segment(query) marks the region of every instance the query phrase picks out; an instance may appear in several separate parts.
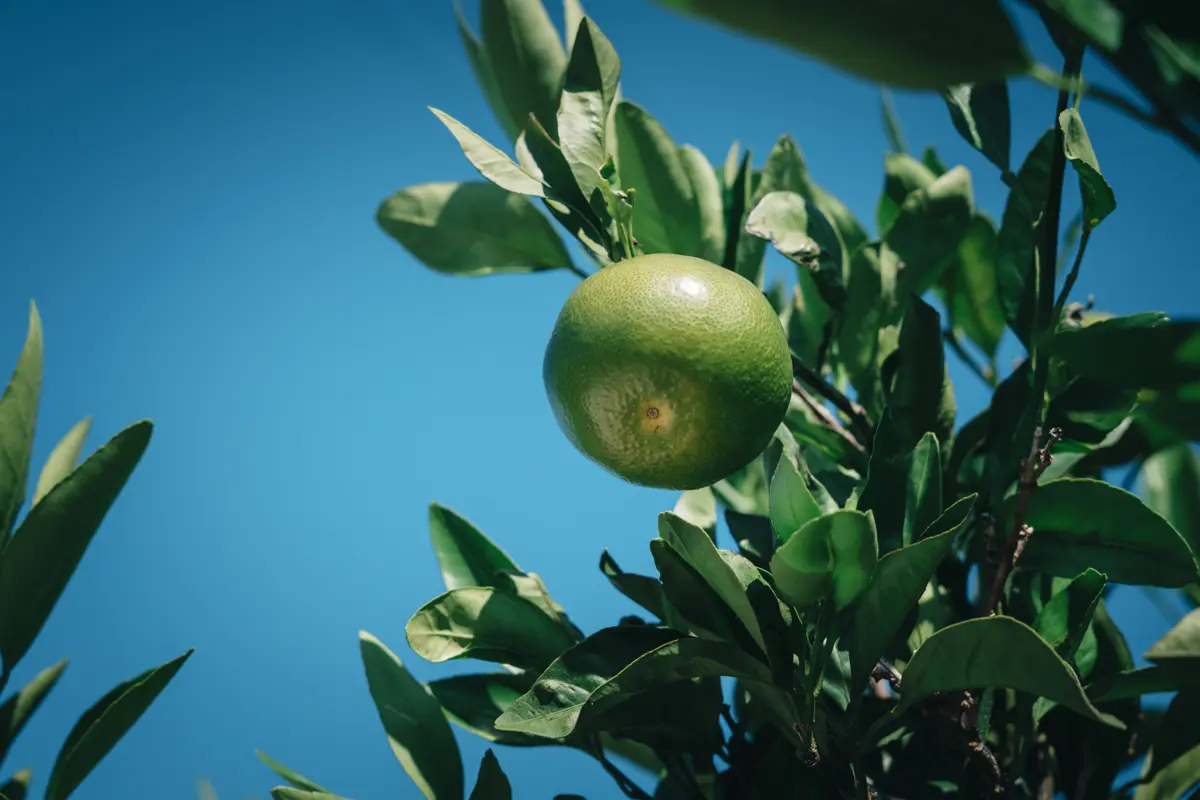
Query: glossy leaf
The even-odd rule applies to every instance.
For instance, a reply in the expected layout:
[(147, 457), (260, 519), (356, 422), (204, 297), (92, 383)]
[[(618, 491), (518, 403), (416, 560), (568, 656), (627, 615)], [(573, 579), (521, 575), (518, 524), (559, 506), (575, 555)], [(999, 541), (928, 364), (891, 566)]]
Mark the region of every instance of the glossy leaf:
[(665, 622), (663, 587), (657, 578), (624, 572), (606, 550), (601, 555), (600, 568), (614, 588), (659, 619)]
[(1082, 677), (1086, 677), (1091, 668), (1085, 670), (1082, 657), (1075, 659), (1091, 623), (1096, 606), (1100, 600), (1106, 583), (1106, 577), (1090, 567), (1052, 596), (1039, 612), (1033, 623), (1034, 628), (1058, 653), (1066, 661), (1075, 663)]
[(90, 430), (91, 417), (86, 417), (71, 428), (65, 436), (58, 442), (45, 463), (39, 475), (31, 505), (36, 505), (48, 492), (74, 470), (78, 464), (84, 442)]
[(544, 183), (515, 162), (503, 152), (472, 131), (465, 125), (441, 110), (431, 107), (430, 109), (455, 137), (467, 158), (482, 176), (501, 188), (513, 193), (538, 197), (546, 197)]
[(570, 267), (573, 261), (551, 224), (528, 199), (491, 184), (477, 183), (431, 183), (408, 187), (388, 197), (377, 210), (376, 219), (382, 230), (398, 242), (415, 258), (428, 268), (450, 274), (476, 276), (503, 273), (527, 272)]
[(727, 237), (723, 192), (715, 170), (703, 153), (693, 146), (685, 144), (680, 149), (681, 163), (690, 181), (696, 200), (699, 217), (700, 245), (697, 256), (713, 263), (722, 263), (725, 254)]
[(837, 608), (841, 610), (856, 600), (868, 586), (877, 566), (878, 544), (874, 519), (872, 513), (853, 510), (840, 510), (813, 520), (797, 531), (776, 551), (770, 562), (770, 572), (782, 596), (798, 607), (808, 606), (830, 594)]
[(256, 749), (255, 753), (258, 757), (267, 767), (294, 787), (303, 791), (331, 794), (328, 790), (299, 773), (291, 769), (267, 755), (263, 751)]
[(1186, 664), (1200, 669), (1200, 608), (1186, 615), (1146, 653), (1146, 659), (1157, 664)]
[(942, 513), (942, 494), (941, 455), (937, 437), (929, 431), (920, 440), (910, 456), (902, 539), (905, 546), (911, 544)]
[(1073, 577), (1090, 567), (1106, 574), (1110, 582), (1153, 586), (1180, 587), (1197, 580), (1197, 566), (1187, 544), (1171, 525), (1134, 495), (1108, 483), (1091, 479), (1062, 478), (1042, 484), (1032, 496), (1025, 519), (1034, 530), (1020, 559), (1023, 568), (1063, 577)]
[(1059, 116), (1059, 125), (1062, 130), (1065, 154), (1079, 176), (1085, 223), (1088, 227), (1095, 227), (1116, 208), (1116, 201), (1112, 190), (1101, 174), (1097, 159), (1080, 114), (1075, 108), (1067, 108)]
[(1035, 263), (1037, 240), (1035, 225), (1041, 214), (1049, 188), (1051, 163), (1055, 137), (1052, 129), (1045, 132), (1027, 155), (1017, 174), (1014, 189), (1009, 193), (996, 243), (996, 267), (1000, 301), (1007, 321), (1022, 342), (1028, 347), (1033, 333), (1033, 300), (1035, 288)]
[(985, 688), (1007, 688), (1047, 698), (1092, 720), (1118, 728), (1124, 727), (1120, 720), (1095, 708), (1086, 696), (1074, 672), (1032, 628), (1014, 619), (1002, 615), (958, 622), (933, 634), (917, 651), (908, 664), (902, 682), (903, 691), (897, 711), (909, 708), (935, 692)]
[(512, 119), (522, 126), (531, 114), (556, 137), (556, 116), (567, 59), (563, 46), (541, 0), (483, 0), (481, 7), (481, 35), (498, 89)]
[(994, 358), (1006, 325), (1006, 320), (996, 292), (997, 281), (996, 262), (997, 233), (994, 224), (983, 214), (975, 213), (959, 244), (955, 256), (943, 275), (942, 284), (945, 288), (950, 326), (958, 336), (970, 339), (990, 358)]
[(180, 656), (120, 684), (109, 692), (83, 714), (69, 733), (59, 752), (51, 772), (45, 794), (46, 800), (64, 800), (74, 792), (88, 775), (141, 717), (191, 655), (193, 651), (189, 650)]
[(23, 687), (7, 699), (0, 707), (0, 763), (2, 763), (10, 748), (24, 727), (57, 683), (67, 665), (67, 661), (64, 659), (41, 671)]
[(153, 424), (142, 420), (118, 433), (45, 496), (25, 517), (0, 558), (0, 631), (0, 652), (5, 672), (10, 672), (25, 654), (46, 621), (105, 516), (136, 466), (150, 440)]
[(694, 189), (678, 148), (661, 124), (639, 105), (621, 100), (614, 113), (617, 136), (616, 164), (622, 188), (627, 191), (631, 188), (637, 190), (634, 211), (634, 234), (645, 253), (675, 253), (685, 255), (697, 255), (700, 251), (700, 214)]
[(520, 133), (520, 126), (516, 124), (501, 95), (491, 63), (483, 44), (471, 29), (464, 16), (459, 0), (455, 0), (455, 11), (458, 32), (476, 81), (479, 85), (492, 112), (511, 141), (515, 141)]
[(1016, 32), (1000, 4), (987, 0), (925, 0), (899, 5), (878, 0), (845, 6), (806, 0), (798, 3), (787, 0), (750, 0), (735, 5), (719, 0), (657, 0), (660, 4), (693, 15), (706, 17), (736, 30), (779, 43), (870, 81), (903, 88), (933, 90), (949, 85), (1021, 74), (1029, 62)]
[(663, 593), (668, 607), (679, 615), (668, 623), (671, 627), (710, 640), (735, 643), (739, 648), (764, 660), (768, 658), (765, 649), (750, 634), (746, 625), (708, 582), (703, 575), (664, 539), (657, 537), (650, 542), (651, 554), (662, 583)]
[(971, 222), (974, 206), (973, 192), (970, 173), (965, 167), (956, 166), (925, 187), (914, 191), (905, 198), (894, 221), (886, 232), (884, 240), (905, 264), (897, 279), (897, 296), (903, 298), (911, 294), (920, 295), (933, 286), (955, 253)]
[(1166, 322), (1156, 314), (1141, 314), (1128, 317), (1115, 317), (1080, 328), (1063, 330), (1053, 335), (1047, 346), (1050, 353), (1062, 361), (1072, 374), (1109, 386), (1120, 388), (1143, 388), (1164, 391), (1179, 389), (1200, 380), (1200, 321)]
[(516, 675), (508, 672), (460, 675), (429, 682), (428, 688), (441, 706), (444, 714), (449, 721), (486, 741), (513, 746), (543, 746), (551, 744), (544, 739), (495, 729), (494, 723), (507, 707), (529, 688), (534, 677), (527, 674)]
[(500, 586), (496, 573), (521, 570), (514, 561), (489, 538), (468, 520), (452, 510), (433, 502), (429, 511), (429, 523), (432, 543), (440, 565), (443, 580), (448, 590), (476, 586)]
[(954, 126), (963, 138), (1003, 172), (1010, 170), (1011, 124), (1007, 82), (1000, 80), (973, 84), (962, 84), (945, 88), (941, 94), (949, 110)]
[(770, 520), (775, 533), (781, 541), (786, 542), (791, 535), (813, 519), (821, 515), (822, 511), (813, 497), (795, 454), (784, 452), (777, 465), (770, 484)]
[(1185, 538), (1194, 554), (1200, 555), (1200, 460), (1191, 444), (1184, 442), (1157, 451), (1143, 461), (1139, 472), (1140, 494), (1149, 507), (1168, 521)]
[(568, 632), (539, 607), (525, 598), (489, 587), (462, 587), (450, 591), (428, 602), (413, 615), (406, 627), (407, 642), (417, 654), (434, 663), (460, 658), (471, 658), (538, 670), (575, 642)]
[(511, 800), (512, 796), (511, 785), (492, 749), (488, 747), (482, 759), (474, 787), (468, 800)]
[(597, 190), (603, 194), (603, 179), (599, 173), (608, 156), (606, 123), (614, 102), (620, 77), (620, 62), (610, 42), (593, 22), (585, 17), (578, 27), (566, 72), (561, 100), (557, 115), (559, 143), (577, 184), (589, 199)]
[(360, 631), (360, 650), (369, 689), (394, 754), (427, 800), (462, 800), (464, 793), (463, 770), (460, 754), (451, 730), (437, 701), (426, 688), (415, 680), (395, 655), (370, 633)]
[(926, 432), (933, 432), (940, 441), (949, 441), (953, 431), (955, 408), (954, 396), (946, 372), (939, 315), (937, 310), (916, 296), (911, 296), (901, 325), (897, 355), (898, 363), (886, 398), (903, 450), (914, 448)]
[[(35, 303), (31, 302), (28, 327), (24, 345), (15, 368), (0, 400), (0, 551), (4, 547), (25, 498), (43, 371), (43, 340), (40, 316)], [(9, 666), (6, 657), (5, 668)]]
[(726, 644), (684, 636), (675, 631), (647, 626), (620, 626), (600, 630), (559, 657), (540, 676), (532, 689), (509, 707), (496, 723), (497, 728), (556, 739), (561, 739), (577, 731), (596, 730), (606, 711), (615, 707), (626, 697), (685, 678), (728, 676), (768, 684), (771, 678), (769, 667), (760, 661)]
[(875, 575), (854, 612), (845, 643), (851, 662), (851, 689), (857, 691), (865, 684), (879, 658), (885, 655), (885, 650), (901, 630), (906, 618), (917, 604), (939, 565), (951, 551), (955, 538), (969, 521), (976, 497), (972, 495), (960, 500), (951, 506), (927, 528), (916, 542), (887, 554), (880, 559)]

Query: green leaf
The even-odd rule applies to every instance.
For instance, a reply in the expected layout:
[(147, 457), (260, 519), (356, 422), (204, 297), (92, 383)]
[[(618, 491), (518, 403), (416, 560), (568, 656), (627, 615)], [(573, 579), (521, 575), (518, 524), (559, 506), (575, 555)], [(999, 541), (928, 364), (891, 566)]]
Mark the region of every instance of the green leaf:
[(979, 81), (1024, 73), (1030, 63), (1018, 36), (1001, 5), (993, 0), (924, 0), (899, 5), (881, 0), (872, 0), (848, 6), (805, 0), (750, 0), (733, 5), (722, 0), (656, 0), (660, 4), (688, 14), (706, 17), (736, 30), (779, 43), (858, 76), (887, 85), (912, 89), (937, 90), (947, 85)]
[(501, 95), (492, 66), (484, 46), (471, 29), (464, 16), (459, 0), (455, 0), (455, 12), (459, 36), (467, 55), (476, 81), (482, 90), (492, 112), (511, 141), (515, 141), (520, 132), (520, 126), (516, 124)]
[(1200, 691), (1181, 691), (1171, 702), (1153, 741), (1142, 777), (1147, 782), (1137, 787), (1133, 800), (1173, 800), (1187, 796), (1200, 780)]
[(1153, 453), (1143, 461), (1139, 473), (1140, 493), (1147, 505), (1170, 523), (1185, 538), (1194, 554), (1200, 555), (1200, 460), (1190, 443), (1182, 442)]
[[(882, 398), (880, 382), (881, 341), (884, 329), (900, 316), (895, 297), (896, 278), (899, 270), (899, 262), (894, 252), (879, 242), (870, 242), (856, 250), (852, 258), (847, 287), (847, 299), (842, 322), (836, 338), (838, 355), (856, 390), (858, 402), (872, 414), (877, 416), (881, 410)], [(820, 336), (825, 320), (820, 318), (816, 336)], [(894, 334), (895, 327), (887, 329)]]
[(1038, 613), (1033, 623), (1034, 628), (1058, 653), (1067, 662), (1076, 664), (1081, 677), (1086, 677), (1089, 670), (1083, 669), (1082, 656), (1077, 659), (1077, 654), (1092, 621), (1096, 606), (1100, 600), (1106, 583), (1106, 576), (1089, 568), (1076, 577), (1064, 588), (1054, 594)]
[(994, 505), (1003, 497), (1004, 491), (1018, 476), (1021, 460), (1028, 456), (1037, 422), (1039, 403), (1035, 402), (1031, 361), (1025, 360), (997, 387), (986, 422), (987, 431), (983, 444), (987, 482), (991, 500), (987, 505)]
[(63, 659), (52, 666), (41, 671), (21, 689), (6, 700), (0, 707), (0, 764), (4, 761), (9, 749), (31, 717), (57, 683), (67, 665), (67, 660)]
[(896, 712), (907, 709), (935, 692), (985, 688), (1007, 688), (1047, 698), (1090, 719), (1119, 729), (1125, 727), (1120, 720), (1095, 708), (1086, 696), (1074, 672), (1032, 628), (1014, 619), (1002, 615), (959, 622), (934, 633), (914, 654), (903, 676), (901, 701)]
[(149, 443), (153, 426), (149, 420), (143, 420), (118, 433), (54, 488), (27, 514), (0, 557), (0, 629), (0, 651), (5, 673), (10, 673), (28, 650), (54, 607), (110, 507), (121, 491)]
[(602, 554), (599, 567), (613, 586), (621, 593), (665, 623), (664, 598), (661, 582), (655, 578), (622, 571), (606, 549)]
[(904, 153), (889, 153), (884, 155), (884, 188), (877, 205), (876, 214), (877, 227), (882, 235), (886, 234), (898, 216), (906, 198), (914, 191), (926, 188), (936, 180), (937, 176), (923, 163)]
[(716, 509), (716, 498), (710, 486), (699, 489), (683, 491), (676, 503), (673, 513), (690, 523), (707, 531), (711, 536), (716, 527), (717, 522)]
[(1062, 478), (1044, 483), (1032, 495), (1024, 521), (1034, 529), (1022, 554), (1021, 567), (1061, 577), (1073, 577), (1090, 567), (1106, 574), (1109, 582), (1175, 588), (1196, 581), (1197, 565), (1186, 543), (1167, 521), (1149, 508), (1136, 496), (1111, 484), (1091, 479)]
[(1047, 351), (1059, 359), (1072, 374), (1112, 387), (1169, 391), (1183, 388), (1200, 381), (1200, 321), (1166, 322), (1157, 314), (1141, 314), (1128, 317), (1116, 317), (1084, 327), (1059, 331), (1048, 342)]
[(45, 795), (46, 800), (64, 800), (74, 792), (88, 775), (141, 717), (192, 654), (192, 649), (183, 654), (116, 686), (83, 714), (69, 733), (59, 752), (50, 775)]
[(544, 746), (552, 743), (538, 737), (498, 730), (493, 725), (505, 709), (530, 687), (533, 676), (525, 674), (516, 675), (506, 672), (454, 676), (433, 681), (427, 687), (441, 706), (444, 714), (448, 720), (484, 740), (512, 746)]
[(891, 93), (885, 89), (881, 91), (881, 108), (885, 132), (890, 150), (894, 153), (904, 154), (908, 152), (901, 125), (897, 115)]
[(468, 520), (452, 510), (436, 503), (430, 503), (429, 522), (432, 543), (439, 562), (444, 582), (448, 590), (467, 587), (482, 586), (500, 587), (504, 584), (497, 578), (497, 573), (521, 571), (515, 562), (490, 539)]
[(813, 519), (820, 516), (822, 512), (808, 487), (807, 481), (795, 454), (789, 453), (785, 451), (780, 458), (773, 475), (770, 486), (770, 520), (774, 531), (781, 541), (786, 542), (791, 535)]
[(720, 725), (720, 715), (723, 703), (718, 679), (677, 680), (633, 693), (606, 709), (600, 722), (591, 717), (590, 725), (599, 726), (616, 741), (637, 741), (659, 752), (685, 751), (696, 752), (711, 752), (721, 748), (724, 738)]
[(941, 455), (937, 437), (929, 431), (920, 440), (910, 457), (902, 538), (904, 546), (911, 544), (942, 512), (942, 492)]
[(502, 769), (492, 749), (488, 748), (483, 756), (475, 784), (470, 796), (470, 800), (511, 800), (512, 796), (511, 784)]
[(376, 219), (383, 231), (393, 238), (426, 267), (444, 273), (473, 276), (536, 271), (573, 266), (571, 258), (552, 225), (527, 198), (511, 193), (492, 184), (476, 183), (428, 183), (405, 188), (386, 198), (377, 210)]
[(616, 164), (623, 190), (635, 189), (634, 234), (645, 253), (672, 253), (695, 256), (700, 253), (700, 213), (695, 192), (678, 148), (661, 124), (639, 105), (623, 100), (615, 108), (615, 124), (617, 132)]
[(878, 555), (878, 544), (873, 513), (853, 510), (840, 510), (813, 520), (797, 531), (777, 549), (770, 562), (770, 571), (782, 596), (798, 607), (808, 606), (831, 593), (837, 609), (844, 608), (856, 600), (867, 588), (876, 570)]
[(36, 505), (48, 492), (74, 470), (78, 463), (84, 442), (90, 430), (91, 420), (90, 416), (75, 424), (56, 445), (45, 463), (39, 476), (34, 495), (32, 505)]
[(496, 84), (512, 119), (522, 125), (532, 115), (556, 138), (556, 117), (567, 59), (562, 44), (541, 0), (484, 0), (481, 5), (481, 28), (483, 43), (495, 76)]
[(2, 785), (0, 785), (0, 798), (5, 798), (5, 800), (26, 800), (32, 776), (31, 770), (27, 768), (16, 773), (12, 778)]
[(942, 275), (950, 326), (957, 336), (964, 336), (976, 344), (990, 359), (995, 357), (1007, 322), (996, 292), (997, 281), (996, 262), (997, 233), (994, 224), (983, 214), (975, 213), (959, 244), (957, 252), (951, 264)]
[(1016, 176), (1015, 184), (1007, 200), (996, 242), (996, 268), (1000, 302), (1007, 321), (1022, 343), (1029, 347), (1033, 333), (1033, 294), (1035, 290), (1037, 234), (1035, 226), (1041, 214), (1049, 188), (1051, 163), (1054, 148), (1055, 132), (1050, 128), (1040, 138), (1028, 154)]
[[(43, 342), (41, 320), (35, 303), (31, 302), (28, 329), (24, 345), (15, 368), (0, 400), (0, 552), (4, 548), (25, 497), (43, 373)], [(9, 667), (7, 657), (4, 666)]]
[(748, 216), (744, 228), (747, 234), (771, 241), (778, 252), (804, 269), (810, 271), (820, 296), (831, 309), (841, 310), (845, 303), (845, 290), (842, 279), (844, 257), (840, 239), (834, 226), (821, 210), (797, 193), (789, 191), (769, 192), (759, 200)]
[(761, 651), (766, 652), (763, 636), (745, 590), (732, 569), (722, 558), (713, 541), (705, 531), (687, 522), (673, 513), (665, 512), (658, 516), (659, 535), (689, 565), (699, 573), (725, 605), (729, 607)]
[(270, 793), (273, 800), (346, 800), (340, 796), (318, 791), (311, 791), (290, 787), (282, 787), (276, 787), (271, 789)]
[(462, 123), (437, 108), (429, 107), (454, 136), (468, 159), (481, 175), (499, 187), (517, 194), (539, 197), (546, 197), (545, 184), (493, 145), (489, 143)]
[(769, 517), (743, 513), (727, 508), (724, 514), (727, 526), (742, 554), (751, 558), (761, 566), (765, 566), (775, 549), (775, 534)]
[(540, 670), (575, 641), (559, 623), (536, 605), (525, 598), (489, 587), (461, 587), (443, 594), (421, 607), (407, 623), (406, 632), (408, 643), (418, 655), (435, 663), (461, 658), (470, 658)]
[(962, 137), (1004, 173), (1010, 170), (1011, 128), (1009, 101), (1006, 81), (998, 80), (980, 83), (955, 85), (942, 90), (942, 96), (949, 110), (953, 124)]
[(331, 794), (328, 790), (299, 773), (293, 770), (272, 758), (260, 750), (255, 749), (255, 753), (264, 764), (275, 773), (286, 781), (293, 787), (306, 791), (327, 794)]
[(452, 732), (437, 701), (426, 688), (415, 680), (395, 655), (375, 637), (365, 631), (360, 631), (360, 649), (369, 689), (394, 754), (427, 800), (462, 800), (464, 793), (463, 771), (460, 754)]
[(1184, 616), (1171, 630), (1152, 646), (1145, 656), (1147, 660), (1157, 664), (1185, 664), (1193, 666), (1200, 666), (1200, 608)]
[(696, 200), (699, 217), (700, 247), (697, 256), (718, 265), (723, 261), (726, 249), (727, 236), (723, 192), (715, 170), (703, 153), (693, 146), (686, 144), (680, 147), (679, 153), (682, 165), (689, 178)]
[(966, 167), (956, 166), (923, 188), (916, 189), (905, 198), (895, 219), (884, 236), (885, 242), (905, 264), (897, 279), (896, 296), (903, 298), (910, 294), (920, 295), (933, 286), (954, 255), (971, 222), (974, 206), (971, 176)]
[[(726, 247), (722, 265), (745, 276), (745, 272), (739, 269), (740, 254), (751, 245), (758, 248), (759, 260), (751, 271), (753, 282), (760, 282), (757, 270), (761, 267), (761, 259), (765, 249), (764, 243), (756, 238), (744, 236), (742, 224), (751, 207), (753, 174), (751, 167), (751, 153), (748, 149), (731, 175), (729, 162), (725, 164), (724, 193), (724, 209), (726, 236)], [(750, 244), (742, 245), (742, 238), (747, 238)], [(731, 150), (731, 156), (736, 151)]]
[(875, 576), (855, 609), (845, 643), (852, 665), (851, 689), (856, 692), (864, 686), (879, 659), (900, 631), (908, 615), (917, 604), (939, 565), (951, 551), (955, 538), (969, 521), (976, 495), (969, 495), (952, 505), (924, 531), (924, 535), (914, 543), (889, 553), (880, 559)]
[(1113, 192), (1102, 175), (1085, 127), (1079, 112), (1074, 108), (1067, 108), (1059, 116), (1058, 120), (1064, 136), (1064, 149), (1067, 158), (1078, 173), (1083, 204), (1085, 225), (1093, 229), (1117, 207)]
[(901, 545), (907, 490), (907, 456), (909, 451), (902, 440), (891, 410), (887, 408), (877, 424), (868, 467), (854, 505), (860, 511), (873, 511), (884, 551), (890, 550)]
[(1176, 662), (1168, 661), (1162, 664), (1119, 672), (1096, 679), (1086, 687), (1090, 699), (1097, 704), (1138, 697), (1147, 694), (1176, 691), (1184, 687), (1200, 687), (1200, 674), (1186, 658)]
[(734, 642), (742, 649), (766, 661), (768, 657), (764, 648), (755, 641), (737, 615), (706, 580), (701, 573), (663, 539), (657, 537), (650, 542), (650, 550), (662, 583), (663, 593), (670, 609), (679, 615), (667, 623), (672, 627), (710, 640)]
[(580, 24), (572, 48), (557, 116), (559, 143), (577, 184), (589, 200), (598, 190), (603, 196), (606, 181), (599, 174), (607, 159), (606, 122), (615, 99), (621, 68), (616, 52), (609, 41), (594, 23), (585, 17)]
[(895, 373), (887, 392), (887, 403), (896, 426), (902, 450), (913, 449), (926, 432), (934, 432), (940, 441), (949, 441), (953, 433), (955, 401), (946, 372), (939, 315), (937, 310), (915, 295), (911, 294), (900, 330)]
[(557, 658), (542, 674), (528, 692), (510, 706), (496, 722), (496, 728), (560, 740), (577, 731), (581, 733), (602, 729), (605, 713), (632, 695), (687, 678), (728, 676), (765, 684), (771, 681), (770, 669), (766, 664), (726, 644), (689, 637), (672, 630), (647, 626), (620, 626), (602, 629)]

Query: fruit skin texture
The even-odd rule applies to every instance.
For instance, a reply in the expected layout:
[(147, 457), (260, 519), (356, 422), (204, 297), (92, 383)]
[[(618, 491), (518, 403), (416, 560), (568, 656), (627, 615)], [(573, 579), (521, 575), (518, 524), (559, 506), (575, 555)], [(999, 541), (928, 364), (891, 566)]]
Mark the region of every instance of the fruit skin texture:
[(786, 413), (791, 398), (792, 370), (786, 335), (772, 306), (755, 285), (730, 270), (693, 257), (655, 253), (617, 262), (589, 276), (568, 298), (559, 315), (544, 358), (543, 377), (552, 409), (563, 431), (581, 452), (622, 478), (638, 485), (679, 490), (706, 487), (743, 467), (763, 451)]

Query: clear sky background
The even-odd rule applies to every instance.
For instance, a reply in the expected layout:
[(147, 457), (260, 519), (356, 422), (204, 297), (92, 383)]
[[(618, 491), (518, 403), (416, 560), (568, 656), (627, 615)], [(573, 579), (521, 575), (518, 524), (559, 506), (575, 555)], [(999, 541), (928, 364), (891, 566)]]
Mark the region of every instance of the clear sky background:
[[(356, 632), (366, 628), (392, 646), (422, 680), (486, 665), (428, 665), (408, 651), (402, 630), (411, 612), (443, 590), (425, 526), (431, 499), (454, 507), (499, 541), (524, 568), (541, 573), (557, 599), (587, 632), (612, 623), (632, 606), (609, 587), (596, 565), (606, 546), (626, 569), (652, 570), (647, 543), (675, 495), (626, 485), (579, 456), (555, 426), (541, 384), (542, 352), (559, 307), (578, 280), (567, 272), (469, 280), (440, 276), (420, 266), (373, 224), (377, 202), (405, 184), (479, 178), (427, 105), (439, 106), (497, 143), (502, 140), (460, 50), (450, 0), (110, 0), (13, 0), (0, 7), (0, 364), (6, 375), (20, 350), (33, 297), (45, 324), (46, 368), (35, 461), (81, 416), (95, 415), (89, 452), (130, 422), (149, 416), (158, 425), (148, 451), (11, 686), (66, 655), (72, 666), (7, 761), (6, 772), (33, 763), (38, 797), (58, 748), (78, 714), (116, 683), (195, 646), (198, 651), (147, 715), (79, 790), (81, 800), (193, 797), (196, 777), (209, 776), (223, 798), (265, 797), (276, 780), (252, 755), (256, 746), (348, 798), (419, 798), (389, 749), (361, 673)], [(872, 226), (885, 146), (876, 88), (785, 52), (664, 11), (644, 0), (591, 0), (588, 9), (622, 55), (624, 95), (648, 108), (680, 143), (691, 142), (719, 163), (734, 138), (753, 148), (758, 165), (780, 133), (794, 133), (816, 178)], [(1095, 235), (1076, 294), (1118, 314), (1151, 309), (1194, 316), (1200, 296), (1193, 244), (1199, 163), (1170, 140), (1089, 102), (1082, 111), (1119, 208)], [(999, 220), (1005, 194), (997, 172), (959, 139), (937, 97), (899, 94), (896, 101), (912, 148), (935, 142), (944, 161), (972, 169), (978, 205)], [(601, 800), (620, 795), (590, 759), (567, 751), (502, 749), (499, 754), (520, 799), (573, 791)], [(1013, 87), (1015, 163), (1053, 120), (1054, 94), (1035, 84)], [(1116, 611), (1138, 653), (1168, 628), (1163, 615), (1133, 590), (1117, 593)], [(986, 402), (977, 380), (952, 363), (962, 422)], [(460, 736), (472, 780), (483, 743)], [(1039, 34), (1034, 54), (1057, 66), (1057, 55)], [(1089, 62), (1087, 77), (1117, 85), (1105, 70)]]

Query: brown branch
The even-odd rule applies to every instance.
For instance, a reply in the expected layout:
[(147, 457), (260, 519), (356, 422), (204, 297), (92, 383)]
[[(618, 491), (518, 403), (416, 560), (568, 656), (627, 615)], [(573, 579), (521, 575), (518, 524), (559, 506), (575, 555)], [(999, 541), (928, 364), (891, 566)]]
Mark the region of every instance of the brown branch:
[(808, 367), (793, 354), (791, 358), (794, 377), (807, 385), (823, 398), (831, 403), (849, 419), (851, 431), (864, 450), (870, 450), (874, 437), (874, 429), (864, 408), (848, 398), (844, 394), (828, 383), (818, 374)]
[(798, 382), (793, 380), (793, 393), (798, 396), (805, 405), (831, 430), (845, 440), (853, 449), (865, 454), (867, 450), (850, 432), (846, 430), (828, 408), (815, 400)]
[(995, 613), (1009, 575), (1019, 558), (1029, 537), (1034, 531), (1024, 522), (1032, 495), (1037, 486), (1038, 478), (1052, 462), (1051, 449), (1063, 436), (1058, 428), (1051, 429), (1045, 445), (1041, 446), (1042, 430), (1040, 426), (1035, 429), (1029, 456), (1021, 461), (1018, 493), (1013, 513), (1012, 527), (1007, 542), (1006, 553), (1000, 560), (992, 580), (983, 615), (989, 616)]

